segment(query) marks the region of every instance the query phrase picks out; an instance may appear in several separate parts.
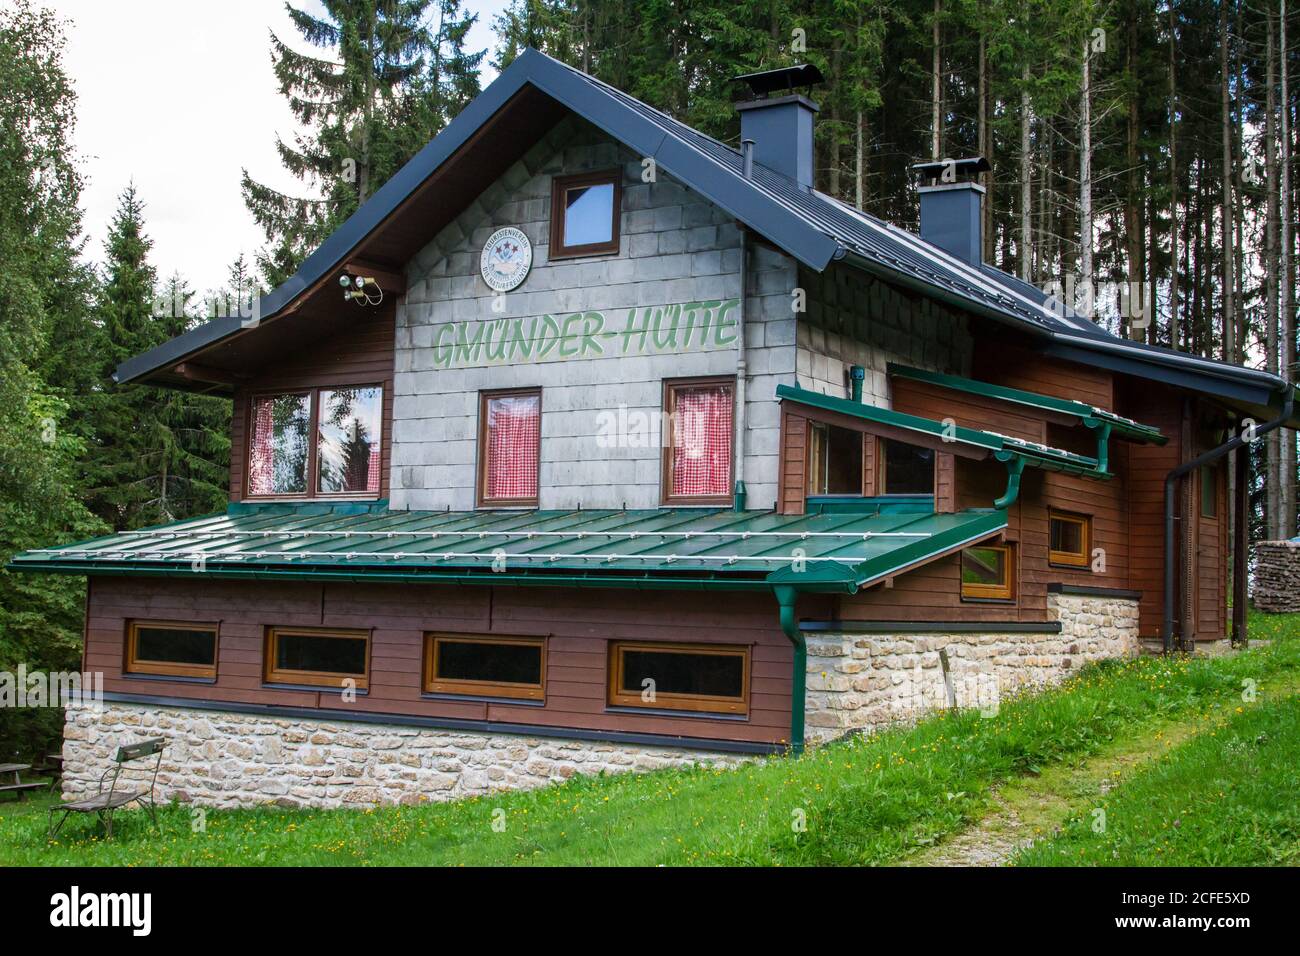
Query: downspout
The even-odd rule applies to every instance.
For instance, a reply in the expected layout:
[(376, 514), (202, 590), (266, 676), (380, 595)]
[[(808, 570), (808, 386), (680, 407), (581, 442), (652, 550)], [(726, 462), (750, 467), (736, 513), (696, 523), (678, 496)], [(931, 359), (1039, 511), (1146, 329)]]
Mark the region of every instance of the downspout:
[(1173, 606), (1175, 598), (1175, 564), (1174, 560), (1175, 542), (1175, 485), (1180, 478), (1208, 463), (1218, 460), (1237, 448), (1242, 448), (1251, 443), (1259, 437), (1280, 427), (1291, 418), (1294, 410), (1294, 392), (1289, 385), (1283, 407), (1279, 417), (1254, 428), (1249, 443), (1240, 432), (1221, 445), (1171, 470), (1165, 478), (1164, 491), (1165, 522), (1164, 527), (1164, 596), (1163, 619), (1163, 649), (1166, 654), (1172, 652), (1174, 644)]
[(851, 394), (851, 400), (856, 403), (861, 403), (863, 400), (863, 384), (865, 376), (865, 369), (859, 365), (854, 365), (850, 367)]
[(787, 585), (778, 585), (773, 588), (780, 608), (780, 624), (783, 632), (792, 643), (794, 652), (791, 697), (790, 752), (797, 755), (804, 751), (807, 658), (806, 642), (800, 629), (796, 614), (797, 588)]
[(735, 480), (733, 498), (735, 512), (743, 512), (746, 508), (746, 489), (744, 481), (746, 418), (746, 394), (747, 372), (746, 343), (746, 315), (748, 267), (748, 231), (741, 227), (740, 241), (739, 283), (740, 287), (737, 344), (736, 408), (734, 416)]
[(1024, 458), (1017, 456), (1004, 457), (1002, 452), (995, 455), (1006, 465), (1008, 476), (1008, 483), (1005, 493), (993, 501), (994, 507), (1000, 510), (1005, 510), (1015, 503), (1019, 494), (1022, 474), (1025, 466)]
[(1110, 423), (1091, 420), (1086, 423), (1088, 427), (1096, 432), (1097, 446), (1097, 470), (1104, 473), (1108, 471), (1108, 447), (1113, 427)]

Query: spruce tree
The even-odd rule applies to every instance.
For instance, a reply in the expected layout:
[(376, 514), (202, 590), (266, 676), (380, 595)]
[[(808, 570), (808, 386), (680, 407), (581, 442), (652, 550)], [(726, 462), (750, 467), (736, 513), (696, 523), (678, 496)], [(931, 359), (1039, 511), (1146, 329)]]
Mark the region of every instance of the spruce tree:
[[(77, 260), (81, 245), (80, 180), (71, 147), (76, 98), (62, 65), (63, 25), (51, 14), (20, 0), (0, 12), (0, 242), (3, 279), (0, 283), (0, 670), (15, 671), (20, 663), (37, 670), (75, 670), (79, 658), (84, 581), (57, 575), (16, 574), (2, 569), (13, 553), (91, 536), (102, 529), (78, 500), (72, 465), (83, 446), (82, 432), (68, 424), (82, 397), (76, 388), (53, 382), (50, 375), (77, 375), (94, 335), (85, 296), (94, 278)], [(63, 714), (56, 709), (0, 709), (0, 754), (7, 757), (16, 749), (30, 757), (57, 740)]]
[(277, 150), (284, 165), (315, 196), (293, 197), (255, 181), (245, 169), (242, 184), (245, 203), (266, 235), (268, 246), (258, 257), (263, 276), (272, 287), (283, 281), (316, 246), (432, 138), (478, 91), (477, 70), (482, 54), (467, 53), (464, 41), (476, 17), (462, 13), (459, 0), (324, 0), (325, 17), (317, 17), (287, 3), (289, 16), (304, 40), (323, 52), (317, 56), (300, 53), (272, 34), (272, 59), (280, 90), (298, 121), (309, 129), (289, 143), (277, 139)]

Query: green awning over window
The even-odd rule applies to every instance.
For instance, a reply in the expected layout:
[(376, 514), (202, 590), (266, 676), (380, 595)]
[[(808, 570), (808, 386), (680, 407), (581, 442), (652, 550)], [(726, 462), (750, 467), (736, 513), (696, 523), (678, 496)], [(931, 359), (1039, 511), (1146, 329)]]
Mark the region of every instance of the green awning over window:
[(780, 583), (810, 590), (851, 592), (973, 542), (993, 537), (1007, 527), (1005, 511), (983, 510), (944, 514), (821, 513), (800, 516), (712, 509), (667, 509), (636, 511), (538, 511), (415, 512), (281, 507), (217, 515), (20, 554), (9, 563), (9, 569), (96, 575), (476, 583), (481, 584), (687, 588), (762, 590)]
[(1015, 437), (967, 428), (797, 387), (778, 385), (775, 392), (778, 398), (917, 434), (928, 438), (981, 450), (1003, 462), (1015, 457), (1031, 467), (1104, 480), (1114, 477), (1098, 459)]
[(1108, 424), (1114, 435), (1145, 443), (1166, 444), (1167, 438), (1157, 428), (1134, 421), (1107, 410), (1084, 403), (956, 376), (890, 363), (887, 370), (890, 375), (930, 384), (972, 395), (995, 399), (1039, 411), (1053, 412), (1078, 418), (1083, 425), (1092, 428)]

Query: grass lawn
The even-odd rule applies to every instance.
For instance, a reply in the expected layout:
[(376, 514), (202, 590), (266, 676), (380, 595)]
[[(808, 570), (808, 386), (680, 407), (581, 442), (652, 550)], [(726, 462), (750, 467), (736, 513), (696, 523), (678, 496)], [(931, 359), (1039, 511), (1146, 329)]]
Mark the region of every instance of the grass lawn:
[[(1146, 658), (1086, 668), (1058, 688), (1004, 702), (996, 716), (985, 718), (974, 712), (944, 713), (917, 724), (821, 748), (799, 758), (774, 758), (731, 770), (673, 770), (641, 775), (583, 778), (537, 791), (494, 795), (452, 803), (363, 811), (209, 810), (201, 820), (191, 808), (174, 806), (160, 812), (161, 834), (151, 831), (140, 812), (119, 814), (111, 843), (88, 819), (73, 819), (57, 841), (46, 841), (43, 806), (0, 804), (0, 865), (505, 865), (878, 864), (895, 862), (972, 823), (986, 811), (992, 786), (1102, 751), (1172, 719), (1216, 725), (1267, 710), (1268, 688), (1300, 681), (1300, 618), (1257, 620), (1255, 635), (1276, 637), (1272, 645), (1229, 657), (1185, 659)], [(1182, 805), (1199, 795), (1208, 816), (1225, 785), (1178, 784)], [(1271, 739), (1294, 760), (1300, 749), (1280, 728)], [(1259, 703), (1241, 703), (1246, 680), (1259, 686)], [(1153, 821), (1179, 802), (1149, 802)], [(1260, 852), (1253, 862), (1278, 862), (1278, 856)]]
[(1296, 866), (1300, 861), (1300, 724), (1300, 697), (1293, 693), (1246, 706), (1174, 750), (1072, 820), (1059, 835), (1020, 853), (1014, 863), (1028, 866), (1093, 865), (1254, 866), (1263, 865)]

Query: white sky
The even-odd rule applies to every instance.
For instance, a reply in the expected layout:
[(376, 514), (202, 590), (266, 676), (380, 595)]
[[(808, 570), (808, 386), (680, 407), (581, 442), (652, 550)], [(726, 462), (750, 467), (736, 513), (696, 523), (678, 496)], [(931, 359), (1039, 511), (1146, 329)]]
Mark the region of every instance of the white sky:
[[(148, 233), (154, 241), (152, 260), (161, 278), (178, 270), (199, 294), (224, 284), (228, 264), (242, 251), (251, 259), (264, 237), (243, 204), (239, 186), (242, 166), (257, 180), (298, 195), (304, 188), (282, 168), (274, 147), (277, 133), (290, 142), (297, 125), (277, 87), (270, 61), (270, 31), (295, 48), (307, 49), (278, 0), (79, 0), (39, 0), (68, 22), (64, 65), (78, 92), (76, 146), (87, 182), (82, 197), (88, 258), (101, 261), (104, 239), (121, 191), (132, 178), (145, 205)], [(469, 50), (493, 49), (492, 21), (507, 0), (464, 0), (463, 8), (480, 16), (469, 36)], [(320, 14), (318, 0), (298, 0), (296, 6)], [(484, 71), (483, 86), (493, 75), (490, 68)]]

